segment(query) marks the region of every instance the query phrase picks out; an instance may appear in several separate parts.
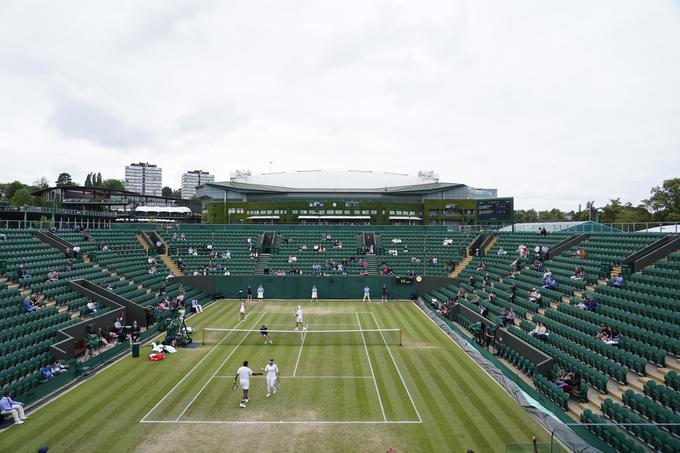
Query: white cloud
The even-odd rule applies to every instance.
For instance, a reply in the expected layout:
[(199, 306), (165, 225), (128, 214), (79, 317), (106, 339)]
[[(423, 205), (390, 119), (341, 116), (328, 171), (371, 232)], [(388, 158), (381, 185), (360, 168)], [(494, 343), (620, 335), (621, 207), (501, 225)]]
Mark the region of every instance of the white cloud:
[(499, 189), (503, 196), (515, 196), (517, 207), (573, 209), (591, 198), (603, 203), (616, 196), (636, 203), (665, 178), (677, 177), (680, 160), (680, 7), (677, 2), (625, 2), (456, 1), (394, 2), (261, 1), (213, 2), (153, 1), (141, 3), (128, 0), (105, 6), (82, 2), (41, 3), (33, 9), (18, 1), (0, 2), (0, 155), (0, 180), (33, 180), (45, 174), (52, 181), (60, 171), (70, 171), (78, 181), (95, 169), (105, 176), (122, 178), (125, 164), (147, 160), (164, 168), (164, 184), (177, 188), (181, 172), (203, 167), (224, 180), (235, 167), (267, 172), (271, 160), (274, 170), (361, 168), (413, 173), (420, 169), (435, 169), (443, 180)]

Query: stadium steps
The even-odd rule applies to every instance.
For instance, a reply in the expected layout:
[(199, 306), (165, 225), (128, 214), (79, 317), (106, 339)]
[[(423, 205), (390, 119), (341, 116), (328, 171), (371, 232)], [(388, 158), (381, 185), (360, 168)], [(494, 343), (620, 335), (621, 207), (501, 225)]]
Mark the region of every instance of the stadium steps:
[(493, 235), (491, 239), (490, 239), (488, 243), (484, 248), (484, 253), (485, 255), (488, 254), (488, 253), (494, 245), (498, 239), (498, 237), (497, 235)]
[(271, 256), (272, 255), (263, 253), (258, 256), (254, 274), (257, 275), (264, 275), (264, 270), (269, 267), (269, 264), (271, 260)]
[(378, 268), (377, 258), (375, 254), (369, 254), (365, 255), (366, 260), (368, 263), (367, 271), (368, 275), (378, 275), (380, 274), (380, 270)]
[[(149, 246), (144, 239), (141, 234), (136, 235), (136, 237), (139, 242), (142, 246), (147, 253), (150, 247)], [(167, 251), (167, 246), (166, 249)]]
[(450, 278), (456, 278), (467, 266), (472, 260), (474, 256), (468, 255), (462, 261), (457, 264), (453, 272), (452, 271), (449, 275)]
[[(185, 275), (182, 272), (168, 254), (164, 254), (163, 255), (159, 255), (161, 259), (162, 262), (167, 266), (174, 276), (181, 276)], [(167, 246), (166, 249), (167, 251)]]

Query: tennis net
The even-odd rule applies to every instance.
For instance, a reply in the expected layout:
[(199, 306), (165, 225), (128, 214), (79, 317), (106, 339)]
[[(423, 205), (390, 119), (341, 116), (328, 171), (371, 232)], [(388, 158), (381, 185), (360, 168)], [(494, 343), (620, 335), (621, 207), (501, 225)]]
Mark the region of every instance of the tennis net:
[[(273, 345), (298, 345), (302, 344), (311, 346), (368, 345), (403, 345), (403, 330), (396, 329), (354, 329), (332, 330), (306, 330), (302, 331), (288, 330), (267, 330)], [(207, 345), (233, 345), (237, 344), (250, 345), (264, 344), (266, 340), (259, 329), (236, 329), (206, 328), (202, 331), (202, 344)]]

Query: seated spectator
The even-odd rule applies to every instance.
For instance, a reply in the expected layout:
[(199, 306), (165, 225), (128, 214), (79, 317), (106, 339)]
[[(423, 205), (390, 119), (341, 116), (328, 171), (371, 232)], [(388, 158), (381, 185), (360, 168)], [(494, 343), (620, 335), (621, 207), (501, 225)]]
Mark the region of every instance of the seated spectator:
[(16, 274), (19, 279), (29, 278), (32, 276), (31, 275), (26, 269), (24, 265), (23, 264), (19, 266), (20, 267), (16, 270)]
[(49, 380), (53, 378), (54, 376), (50, 366), (46, 365), (45, 366), (41, 368), (41, 375), (44, 380)]
[(543, 285), (543, 288), (552, 289), (556, 289), (558, 285), (557, 283), (554, 279), (550, 278), (546, 281), (545, 280), (545, 285)]
[(581, 303), (580, 302), (577, 306), (583, 309), (588, 311), (595, 312), (597, 311), (597, 306), (598, 306), (597, 302), (594, 298), (593, 295), (588, 295), (585, 301)]
[(288, 261), (289, 265), (291, 263), (296, 263), (297, 261), (297, 257), (292, 255), (288, 257)]
[(512, 270), (513, 269), (518, 271), (521, 269), (522, 265), (521, 259), (517, 258), (512, 262), (510, 266)]
[(537, 304), (541, 305), (542, 300), (542, 296), (540, 292), (535, 288), (532, 288), (532, 290), (529, 295), (528, 300), (531, 302), (537, 303)]
[(481, 305), (480, 308), (480, 315), (485, 318), (487, 317), (489, 310), (487, 306)]
[(585, 272), (583, 269), (583, 268), (577, 266), (574, 271), (573, 275), (569, 278), (573, 279), (578, 280), (583, 280), (585, 277)]
[(192, 311), (199, 313), (203, 312), (203, 311), (202, 304), (201, 306), (196, 298), (193, 298), (191, 302)]
[(543, 262), (538, 259), (535, 259), (533, 265), (534, 270), (539, 271), (539, 272), (544, 270), (544, 266)]
[(25, 312), (29, 313), (34, 311), (35, 309), (33, 301), (29, 298), (25, 298), (23, 302), (23, 307), (25, 311)]
[(478, 271), (482, 271), (486, 270), (486, 266), (484, 262), (482, 261), (480, 261), (480, 262), (476, 269)]
[(623, 276), (619, 274), (615, 276), (612, 282), (612, 286), (616, 288), (620, 288), (622, 285), (624, 281), (624, 280)]
[(530, 335), (534, 336), (534, 337), (542, 340), (546, 340), (549, 335), (549, 333), (547, 329), (543, 323), (539, 323), (530, 333)]
[(79, 256), (81, 251), (81, 247), (79, 245), (75, 245), (72, 249), (75, 258)]
[(492, 291), (491, 290), (488, 294), (488, 299), (487, 299), (490, 303), (494, 303), (497, 297), (495, 293)]
[(222, 275), (228, 276), (232, 275), (231, 274), (229, 270), (225, 270), (224, 274)]
[(500, 317), (503, 327), (506, 327), (508, 323), (509, 324), (514, 324), (514, 321), (516, 316), (511, 306), (510, 308), (506, 307)]
[(449, 246), (453, 244), (453, 239), (445, 238), (442, 245), (445, 246)]
[(226, 252), (224, 252), (223, 257), (226, 259), (231, 259), (231, 254), (230, 250), (226, 250)]
[(552, 273), (550, 270), (551, 269), (546, 269), (544, 273), (543, 274), (543, 278), (542, 278), (544, 283), (549, 279), (551, 278), (553, 274)]
[(503, 247), (499, 247), (499, 249), (497, 253), (499, 255), (507, 255), (507, 253), (504, 249)]
[(587, 254), (585, 250), (581, 247), (579, 247), (576, 252), (576, 257), (581, 259), (585, 259), (587, 256)]
[(73, 251), (70, 247), (67, 247), (65, 251), (64, 252), (65, 257), (70, 259), (74, 258), (75, 255)]
[(619, 334), (617, 330), (610, 326), (608, 326), (605, 334), (602, 339), (603, 342), (610, 345), (618, 345), (619, 341)]
[(62, 373), (68, 370), (68, 366), (63, 365), (63, 364), (58, 361), (54, 361), (50, 366), (50, 369), (53, 375), (57, 375)]
[(90, 300), (86, 305), (86, 307), (88, 311), (88, 313), (96, 313), (97, 311), (97, 307), (94, 301)]
[(608, 330), (607, 326), (603, 324), (600, 325), (600, 330), (598, 334), (596, 334), (595, 338), (602, 340), (607, 336)]
[(24, 412), (23, 408), (24, 404), (20, 402), (13, 400), (9, 391), (3, 391), (3, 398), (0, 399), (0, 414), (4, 415), (7, 414), (11, 415), (13, 419), (15, 424), (22, 424), (27, 418)]
[(473, 287), (475, 286), (476, 279), (475, 279), (474, 275), (470, 275), (468, 279), (468, 284)]

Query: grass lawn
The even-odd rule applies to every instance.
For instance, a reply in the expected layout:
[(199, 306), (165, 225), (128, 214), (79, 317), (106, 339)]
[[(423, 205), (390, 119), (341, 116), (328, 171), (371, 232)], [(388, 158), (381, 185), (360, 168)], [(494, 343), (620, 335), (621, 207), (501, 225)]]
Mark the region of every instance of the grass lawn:
[[(194, 340), (201, 340), (200, 330), (206, 327), (252, 329), (266, 323), (270, 329), (293, 329), (296, 305), (301, 302), (308, 330), (400, 328), (404, 331), (404, 344), (399, 346), (392, 335), (311, 333), (304, 337), (304, 343), (272, 334), (274, 345), (263, 345), (256, 334), (237, 332), (215, 334), (215, 341), (197, 348), (182, 349), (159, 363), (145, 360), (151, 348), (143, 348), (141, 358), (127, 357), (32, 414), (24, 425), (11, 427), (0, 435), (0, 451), (35, 452), (41, 444), (50, 446), (50, 452), (76, 452), (137, 451), (141, 452), (232, 451), (239, 449), (274, 449), (284, 451), (386, 451), (392, 447), (399, 452), (466, 451), (469, 447), (478, 452), (503, 452), (509, 443), (531, 442), (532, 435), (546, 443), (550, 435), (539, 425), (411, 302), (362, 304), (358, 302), (328, 301), (318, 302), (273, 301), (249, 304), (246, 320), (238, 322), (238, 301), (217, 301), (189, 323), (199, 331)], [(244, 359), (256, 371), (260, 371), (271, 356), (276, 360), (282, 374), (280, 392), (267, 399), (263, 377), (252, 378), (248, 408), (239, 408), (240, 390), (232, 391), (233, 375)]]

